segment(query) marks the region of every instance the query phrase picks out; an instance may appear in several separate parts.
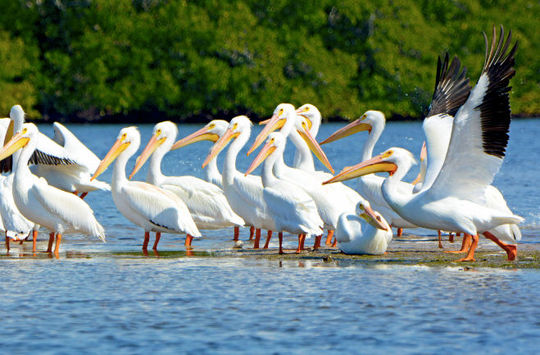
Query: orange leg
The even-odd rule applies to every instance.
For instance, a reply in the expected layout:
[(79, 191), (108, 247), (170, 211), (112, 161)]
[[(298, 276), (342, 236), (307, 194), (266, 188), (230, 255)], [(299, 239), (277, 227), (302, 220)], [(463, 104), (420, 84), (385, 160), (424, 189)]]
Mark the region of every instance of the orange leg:
[(332, 245), (332, 247), (337, 247), (337, 238), (334, 237)]
[(255, 227), (251, 226), (250, 229), (250, 235), (249, 239), (250, 241), (254, 239), (255, 229), (256, 231)]
[(153, 250), (155, 251), (157, 250), (157, 246), (160, 240), (161, 236), (161, 232), (156, 232), (155, 243), (154, 241)]
[(441, 230), (438, 230), (438, 247), (442, 249), (443, 248), (442, 241), (442, 235)]
[(403, 234), (403, 228), (397, 228), (397, 232), (396, 236), (399, 237), (401, 237)]
[(37, 230), (33, 230), (32, 234), (33, 236), (33, 252), (36, 252), (36, 248), (38, 232)]
[(512, 261), (516, 259), (517, 255), (517, 245), (511, 244), (507, 244), (503, 242), (491, 233), (487, 231), (483, 233), (485, 237), (493, 241), (494, 242), (504, 250), (506, 251), (508, 258), (508, 260)]
[(334, 234), (334, 230), (328, 230), (328, 233), (325, 244), (328, 246), (330, 246), (332, 242), (332, 238)]
[(283, 243), (283, 233), (281, 232), (278, 233), (279, 245), (279, 254), (283, 254), (282, 241)]
[(189, 234), (186, 235), (185, 245), (186, 249), (190, 249), (192, 248), (191, 244), (193, 239), (193, 236)]
[(261, 236), (261, 229), (256, 229), (256, 233), (255, 237), (254, 244), (253, 248), (255, 249), (259, 249), (259, 245)]
[(320, 235), (315, 237), (315, 241), (314, 243), (313, 250), (317, 250), (321, 247), (321, 243), (322, 235)]
[(147, 231), (145, 231), (143, 245), (142, 247), (143, 251), (146, 251), (149, 243), (150, 233)]
[(461, 259), (457, 260), (458, 262), (469, 261), (475, 261), (474, 256), (475, 251), (477, 247), (479, 238), (478, 235), (474, 235), (473, 237), (472, 235), (472, 242), (466, 257)]
[(272, 235), (272, 231), (268, 230), (267, 233), (267, 237), (264, 247), (264, 249), (268, 249), (270, 240), (271, 240)]
[(233, 241), (238, 241), (239, 239), (239, 226), (235, 226), (234, 229), (234, 234)]
[(454, 243), (454, 235), (451, 231), (449, 234), (449, 241), (450, 243)]
[(55, 233), (53, 232), (52, 231), (49, 235), (48, 249), (47, 250), (48, 253), (52, 252), (52, 246), (54, 241), (54, 237)]
[(300, 253), (303, 249), (304, 251), (304, 242), (306, 235), (304, 234), (299, 234), (298, 237), (298, 247), (296, 251), (296, 253)]
[(59, 247), (61, 243), (62, 238), (62, 234), (58, 233), (56, 233), (56, 241), (54, 254), (56, 258), (59, 258)]
[(6, 236), (5, 239), (5, 244), (7, 252), (9, 253), (10, 247), (10, 240), (9, 240), (10, 238)]
[(82, 199), (84, 199), (88, 193), (89, 192), (85, 192), (81, 194), (80, 197)]
[(469, 234), (464, 233), (464, 237), (463, 237), (461, 249), (456, 251), (453, 250), (449, 251), (444, 251), (447, 253), (464, 253), (468, 251), (470, 247), (472, 240), (472, 236)]

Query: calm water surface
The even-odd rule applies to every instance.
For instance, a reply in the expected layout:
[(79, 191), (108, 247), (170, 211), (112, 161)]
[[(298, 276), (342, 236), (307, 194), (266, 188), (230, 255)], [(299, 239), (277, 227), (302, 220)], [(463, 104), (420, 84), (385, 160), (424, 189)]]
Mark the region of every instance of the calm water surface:
[[(76, 352), (155, 353), (309, 353), (313, 352), (408, 353), (460, 352), (475, 353), (531, 353), (540, 348), (540, 272), (533, 270), (486, 270), (466, 271), (461, 268), (434, 268), (363, 263), (350, 261), (327, 263), (318, 260), (290, 261), (258, 260), (228, 257), (211, 258), (203, 252), (230, 249), (232, 230), (212, 231), (193, 244), (200, 253), (191, 258), (166, 252), (183, 250), (183, 236), (164, 235), (160, 244), (163, 258), (143, 257), (140, 252), (143, 231), (119, 215), (109, 193), (94, 192), (86, 198), (107, 231), (107, 244), (78, 236), (66, 236), (59, 261), (42, 258), (20, 258), (16, 249), (12, 258), (0, 258), (3, 274), (0, 283), (4, 308), (0, 341), (1, 353), (71, 353)], [(513, 211), (526, 219), (523, 225), (523, 243), (540, 243), (540, 195), (533, 178), (540, 175), (540, 156), (540, 120), (515, 120), (512, 124), (510, 142), (504, 164), (495, 181)], [(202, 176), (200, 168), (210, 144), (199, 143), (171, 153), (165, 159), (163, 169), (166, 174)], [(391, 146), (402, 146), (418, 154), (422, 143), (421, 123), (416, 122), (389, 123), (375, 150), (379, 152)], [(103, 157), (114, 141), (121, 125), (68, 125), (98, 156)], [(336, 170), (358, 161), (366, 135), (360, 134), (323, 147)], [(342, 124), (325, 124), (321, 129), (319, 140), (340, 128)], [(140, 126), (144, 145), (150, 137), (152, 125)], [(201, 126), (180, 126), (180, 136), (185, 136)], [(238, 164), (240, 170), (246, 170), (252, 160), (243, 158)], [(41, 131), (51, 135), (51, 126), (40, 126)], [(101, 177), (109, 182), (112, 168)], [(146, 172), (143, 168), (135, 178), (144, 179)], [(286, 242), (292, 247), (295, 240), (291, 236)], [(425, 230), (416, 230), (417, 234), (433, 234)], [(247, 231), (242, 231), (241, 239), (247, 239)]]

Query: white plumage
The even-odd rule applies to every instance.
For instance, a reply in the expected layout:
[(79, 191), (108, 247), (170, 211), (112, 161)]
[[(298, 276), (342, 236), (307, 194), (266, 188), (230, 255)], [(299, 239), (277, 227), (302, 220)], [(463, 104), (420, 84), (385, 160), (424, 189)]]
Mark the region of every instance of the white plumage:
[[(178, 234), (187, 233), (189, 242), (191, 237), (200, 237), (200, 233), (192, 218), (186, 205), (178, 196), (171, 192), (160, 188), (148, 183), (137, 181), (130, 181), (126, 178), (125, 169), (128, 160), (138, 150), (140, 143), (140, 132), (134, 127), (128, 127), (121, 130), (115, 143), (100, 164), (96, 171), (94, 177), (98, 176), (116, 159), (111, 183), (113, 200), (119, 211), (128, 219), (145, 230), (145, 240), (143, 244), (143, 251), (147, 248), (149, 232), (161, 233), (161, 232)], [(161, 234), (157, 234), (154, 249), (157, 249), (157, 244)]]
[(187, 206), (194, 221), (199, 229), (218, 229), (235, 226), (244, 226), (244, 220), (234, 212), (229, 205), (222, 189), (215, 185), (193, 176), (164, 176), (161, 171), (161, 163), (165, 155), (171, 148), (176, 138), (178, 130), (175, 124), (169, 121), (165, 121), (155, 125), (152, 137), (138, 159), (130, 178), (141, 168), (151, 155), (147, 177), (147, 182), (178, 195)]
[(5, 145), (0, 154), (0, 160), (12, 154), (22, 147), (21, 153), (14, 159), (14, 167), (13, 196), (15, 204), (22, 215), (32, 222), (40, 225), (55, 233), (57, 238), (55, 252), (57, 257), (62, 235), (63, 233), (77, 232), (97, 237), (105, 242), (105, 231), (95, 218), (92, 209), (81, 199), (76, 196), (49, 185), (45, 179), (37, 177), (30, 172), (28, 162), (35, 150), (39, 140), (39, 132), (36, 126), (32, 124), (24, 124), (20, 132), (16, 135)]
[[(345, 170), (334, 180), (341, 181), (340, 175), (350, 177), (380, 171), (388, 171), (391, 175), (383, 182), (382, 189), (383, 195), (391, 207), (406, 219), (422, 227), (467, 233), (473, 236), (473, 242), (468, 254), (462, 261), (474, 260), (474, 253), (478, 240), (478, 233), (483, 233), (504, 224), (519, 224), (522, 218), (506, 211), (495, 209), (486, 204), (486, 192), (502, 163), (507, 143), (510, 114), (508, 91), (509, 80), (515, 73), (513, 68), (516, 45), (508, 51), (511, 35), (504, 41), (504, 35), (501, 27), (501, 40), (496, 44), (495, 28), (490, 52), (486, 52), (486, 58), (480, 79), (463, 106), (460, 107), (454, 119), (450, 141), (444, 162), (431, 187), (416, 194), (405, 194), (398, 191), (395, 184), (404, 177), (402, 169), (411, 163), (411, 156), (399, 148), (392, 148), (372, 159)], [(510, 260), (515, 258), (515, 248), (505, 248)]]
[(364, 254), (379, 255), (385, 253), (392, 238), (392, 232), (390, 227), (382, 215), (377, 212), (372, 210), (367, 199), (358, 203), (356, 214), (352, 214), (344, 213), (340, 216), (335, 234), (338, 244), (340, 250), (347, 254)]
[[(280, 232), (280, 253), (282, 253), (282, 232), (288, 232), (293, 234), (308, 235), (320, 235), (322, 231), (323, 222), (317, 211), (317, 207), (311, 196), (304, 191), (297, 185), (277, 178), (272, 171), (277, 160), (283, 155), (286, 139), (279, 131), (269, 134), (267, 142), (246, 173), (247, 175), (266, 159), (263, 166), (262, 177), (263, 187), (264, 185), (263, 196), (269, 213), (272, 217), (275, 225), (274, 230)], [(302, 250), (300, 244), (298, 251)]]

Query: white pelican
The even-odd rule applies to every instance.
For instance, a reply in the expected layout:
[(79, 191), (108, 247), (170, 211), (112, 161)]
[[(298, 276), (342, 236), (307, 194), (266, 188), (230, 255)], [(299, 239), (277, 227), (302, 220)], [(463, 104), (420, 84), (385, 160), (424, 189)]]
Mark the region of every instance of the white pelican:
[(337, 228), (335, 233), (339, 249), (346, 254), (363, 254), (380, 255), (385, 253), (389, 244), (392, 239), (392, 233), (391, 228), (384, 218), (377, 212), (372, 210), (368, 201), (364, 200), (358, 203), (356, 214), (343, 213), (339, 219)]
[[(343, 184), (332, 185), (328, 188), (320, 184), (333, 175), (320, 171), (307, 171), (287, 166), (281, 155), (274, 167), (274, 171), (277, 177), (295, 184), (299, 185), (315, 200), (319, 213), (325, 224), (325, 228), (329, 230), (327, 241), (331, 239), (340, 215), (345, 212), (354, 213), (356, 209), (356, 205), (362, 198), (356, 191)], [(272, 117), (258, 136), (250, 150), (250, 152), (257, 148), (265, 137), (275, 129), (281, 128), (280, 132), (290, 139), (299, 151), (311, 150), (317, 157), (329, 170), (333, 170), (326, 156), (309, 132), (309, 125), (304, 117), (298, 116), (292, 104), (282, 103), (277, 106)], [(314, 248), (318, 247), (321, 236), (316, 236)]]
[(279, 253), (283, 254), (282, 244), (283, 232), (287, 232), (303, 236), (303, 238), (299, 238), (299, 243), (297, 253), (301, 251), (301, 242), (306, 235), (320, 235), (322, 231), (323, 222), (317, 211), (317, 207), (311, 197), (297, 185), (278, 179), (272, 172), (274, 165), (279, 157), (283, 155), (286, 139), (280, 132), (273, 132), (268, 137), (267, 142), (246, 172), (246, 175), (250, 173), (265, 160), (262, 172), (262, 180), (264, 188), (263, 192), (263, 196), (270, 214), (273, 216), (275, 226), (274, 230), (279, 232)]
[[(450, 141), (454, 116), (465, 99), (456, 99), (456, 97), (468, 97), (470, 88), (462, 84), (469, 81), (465, 77), (465, 70), (459, 74), (460, 61), (456, 56), (448, 68), (448, 53), (442, 63), (439, 57), (437, 75), (437, 80), (434, 98), (427, 116), (423, 123), (423, 127), (426, 138), (427, 148), (427, 163), (425, 181), (419, 184), (418, 191), (423, 191), (430, 188), (440, 171), (445, 159)], [(500, 238), (514, 243), (521, 238), (521, 232), (517, 224), (504, 224), (483, 233), (489, 235), (488, 237), (504, 249), (510, 252), (509, 257), (514, 259), (518, 249), (496, 240)], [(490, 185), (486, 187), (484, 200), (487, 206), (505, 213), (512, 214), (506, 203), (502, 194), (496, 187)], [(465, 252), (472, 236), (465, 234), (462, 247), (458, 252)], [(453, 106), (453, 110), (448, 108)]]
[[(49, 184), (59, 188), (63, 190), (76, 193), (81, 191), (85, 196), (87, 192), (99, 189), (102, 190), (110, 190), (110, 186), (104, 182), (96, 181), (90, 181), (91, 176), (99, 164), (100, 160), (66, 128), (62, 125), (54, 122), (55, 136), (55, 141), (40, 133), (35, 152), (30, 159), (32, 172), (37, 175), (46, 178)], [(11, 108), (10, 114), (10, 118), (12, 122), (6, 134), (6, 139), (11, 138), (12, 134), (20, 132), (24, 119), (25, 113), (20, 105), (16, 105)], [(11, 160), (8, 159), (0, 162), (0, 168), (2, 172), (11, 170)]]
[[(135, 167), (129, 177), (130, 178), (143, 166), (146, 161), (151, 156), (147, 178), (146, 182), (177, 194), (187, 206), (192, 217), (199, 230), (204, 229), (218, 229), (245, 225), (244, 220), (234, 212), (229, 205), (222, 189), (213, 184), (193, 176), (164, 176), (161, 171), (161, 163), (164, 156), (170, 149), (174, 143), (178, 132), (177, 126), (172, 121), (165, 121), (155, 125), (152, 137), (143, 151), (137, 159)], [(238, 235), (235, 228), (234, 241), (238, 240)]]
[[(17, 208), (14, 201), (12, 192), (13, 188), (13, 173), (6, 175), (0, 175), (0, 230), (2, 230), (6, 238), (6, 248), (8, 252), (10, 239), (17, 241), (18, 240), (24, 240), (33, 228), (33, 251), (35, 252), (37, 233), (37, 227), (35, 228), (33, 223), (23, 216)], [(0, 121), (0, 142), (4, 142), (6, 133), (11, 122), (9, 118), (2, 118)]]
[(247, 225), (253, 226), (259, 230), (255, 240), (255, 248), (258, 248), (260, 236), (260, 229), (267, 229), (270, 237), (274, 227), (274, 221), (272, 217), (268, 212), (266, 204), (263, 197), (263, 185), (260, 179), (249, 178), (245, 176), (236, 169), (236, 161), (238, 153), (248, 141), (251, 131), (252, 124), (248, 117), (242, 115), (234, 117), (230, 122), (228, 129), (214, 145), (206, 159), (203, 163), (203, 168), (219, 154), (231, 140), (233, 140), (226, 154), (225, 159), (222, 176), (223, 188), (228, 201), (234, 212), (243, 218)]
[(144, 229), (145, 233), (142, 251), (147, 251), (150, 232), (156, 232), (156, 237), (153, 249), (156, 250), (162, 233), (187, 234), (186, 241), (186, 247), (190, 248), (192, 238), (201, 236), (185, 204), (178, 196), (171, 192), (145, 182), (135, 181), (130, 181), (126, 178), (125, 171), (127, 161), (138, 150), (140, 143), (140, 134), (136, 127), (128, 127), (121, 129), (116, 141), (98, 167), (92, 179), (98, 176), (116, 159), (111, 183), (113, 200), (119, 211), (130, 221)]
[[(18, 209), (27, 219), (48, 229), (52, 235), (56, 234), (55, 256), (58, 257), (59, 248), (63, 233), (78, 232), (97, 237), (105, 242), (105, 231), (95, 218), (92, 210), (83, 200), (72, 194), (48, 185), (45, 179), (39, 178), (32, 174), (28, 166), (28, 162), (31, 158), (38, 144), (40, 137), (37, 127), (32, 124), (24, 124), (20, 132), (12, 137), (0, 151), (0, 160), (5, 158), (22, 148), (21, 152), (14, 160), (13, 198)], [(52, 240), (50, 238), (49, 245), (50, 250)]]
[[(458, 110), (454, 119), (450, 141), (444, 162), (432, 186), (416, 194), (404, 194), (397, 191), (396, 184), (404, 175), (401, 169), (411, 162), (411, 158), (399, 148), (392, 148), (369, 160), (346, 169), (330, 181), (339, 181), (374, 172), (387, 171), (391, 175), (383, 182), (382, 189), (383, 195), (392, 208), (405, 218), (422, 227), (460, 232), (470, 234), (473, 240), (467, 256), (460, 261), (474, 261), (474, 254), (478, 241), (478, 233), (483, 233), (503, 224), (518, 224), (524, 219), (511, 213), (488, 207), (485, 202), (486, 190), (499, 170), (503, 160), (507, 143), (510, 120), (509, 93), (509, 81), (515, 73), (513, 66), (517, 43), (509, 50), (511, 39), (511, 31), (505, 41), (502, 26), (498, 44), (494, 27), (491, 48), (488, 48), (487, 38), (484, 33), (486, 44), (486, 56), (481, 76), (464, 105)], [(510, 259), (516, 256), (511, 249), (505, 249)]]
[[(225, 132), (229, 126), (229, 122), (222, 120), (216, 120), (211, 121), (199, 130), (177, 141), (171, 148), (171, 150), (175, 150), (193, 143), (206, 140), (215, 143)], [(206, 181), (210, 182), (223, 189), (222, 176), (217, 166), (217, 160), (219, 153), (210, 160), (204, 169)], [(262, 182), (260, 176), (249, 175), (248, 178), (252, 179), (254, 184), (258, 184)], [(251, 226), (250, 229), (250, 235), (249, 240), (253, 239), (255, 231), (255, 227)], [(235, 226), (234, 234), (236, 240), (239, 233), (239, 228)], [(260, 236), (261, 231), (259, 229), (256, 234)], [(211, 146), (208, 153), (209, 155), (212, 149)], [(267, 247), (268, 243), (264, 245)]]
[[(361, 117), (335, 132), (320, 144), (322, 145), (343, 138), (360, 131), (369, 131), (369, 136), (363, 147), (362, 160), (365, 161), (372, 157), (374, 147), (381, 135), (385, 127), (386, 120), (383, 112), (372, 110), (368, 110)], [(361, 176), (358, 185), (361, 195), (365, 197), (370, 203), (373, 208), (381, 213), (390, 224), (392, 226), (398, 229), (396, 237), (401, 237), (403, 228), (417, 228), (417, 226), (404, 219), (390, 207), (383, 197), (381, 192), (381, 188), (384, 178), (380, 176), (373, 175)], [(412, 191), (413, 185), (406, 182), (400, 182), (399, 187), (405, 192)]]

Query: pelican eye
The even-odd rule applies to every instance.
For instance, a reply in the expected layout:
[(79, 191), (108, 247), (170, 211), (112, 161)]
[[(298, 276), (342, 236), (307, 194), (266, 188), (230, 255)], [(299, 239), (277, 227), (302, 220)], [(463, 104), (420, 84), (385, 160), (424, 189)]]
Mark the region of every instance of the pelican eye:
[(22, 133), (25, 134), (27, 132), (27, 128), (23, 128)]
[(238, 123), (234, 123), (233, 128), (232, 126), (233, 130), (236, 130), (238, 126)]
[(392, 152), (394, 151), (390, 150), (388, 151), (383, 154), (383, 158), (385, 158), (389, 157), (394, 153)]
[(123, 133), (121, 137), (121, 140), (125, 140), (127, 138), (127, 134), (125, 133)]
[(366, 113), (365, 115), (364, 113), (360, 119), (361, 120), (365, 120), (367, 117)]
[(156, 135), (158, 136), (161, 135), (162, 132), (161, 129), (159, 129), (156, 131)]
[(213, 123), (211, 123), (208, 128), (211, 129), (213, 129), (215, 126), (215, 124)]
[(279, 111), (279, 114), (277, 115), (281, 115), (283, 113), (283, 109), (282, 107)]

